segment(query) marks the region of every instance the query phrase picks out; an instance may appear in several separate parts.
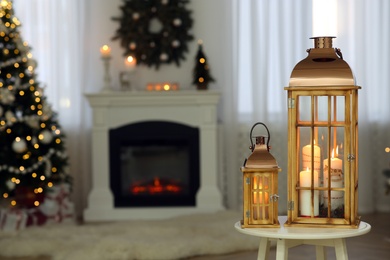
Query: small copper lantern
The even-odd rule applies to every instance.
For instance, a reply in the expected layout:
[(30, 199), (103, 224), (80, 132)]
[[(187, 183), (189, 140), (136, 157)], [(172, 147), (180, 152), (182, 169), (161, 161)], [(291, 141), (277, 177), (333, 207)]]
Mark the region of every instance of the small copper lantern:
[(308, 50), (308, 56), (297, 64), (291, 74), (289, 86), (285, 88), (288, 92), (288, 211), (287, 226), (345, 227), (357, 228), (360, 220), (357, 215), (358, 195), (358, 91), (361, 87), (356, 86), (353, 74), (348, 64), (344, 61), (340, 50), (332, 48), (332, 37), (315, 37), (314, 42), (314, 48)]
[[(244, 166), (240, 169), (243, 173), (243, 215), (242, 228), (259, 227), (275, 227), (279, 226), (278, 215), (278, 172), (280, 170), (274, 157), (269, 152), (270, 147), (269, 146), (270, 137), (268, 129), (265, 124), (258, 122), (252, 128), (250, 132), (251, 149), (252, 153), (245, 161)], [(253, 129), (259, 124), (263, 125), (267, 129), (268, 136), (267, 145), (265, 142), (266, 136), (255, 136), (256, 143), (253, 146), (252, 135)]]

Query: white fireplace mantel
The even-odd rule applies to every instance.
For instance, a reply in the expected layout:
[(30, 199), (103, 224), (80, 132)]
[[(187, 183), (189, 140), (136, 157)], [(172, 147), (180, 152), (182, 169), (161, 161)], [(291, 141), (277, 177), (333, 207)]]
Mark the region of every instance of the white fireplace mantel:
[[(85, 95), (88, 100), (93, 111), (92, 144), (92, 189), (89, 195), (87, 208), (84, 213), (84, 221), (122, 220), (131, 219), (149, 219), (164, 218), (187, 214), (217, 211), (223, 209), (222, 199), (217, 182), (217, 125), (216, 108), (220, 95), (217, 91), (206, 90), (202, 91), (190, 90), (182, 90), (178, 91), (158, 92), (137, 91), (133, 92), (104, 92)], [(160, 120), (179, 123), (199, 128), (200, 134), (200, 188), (196, 196), (196, 207), (142, 207), (115, 208), (113, 196), (110, 189), (109, 180), (109, 129), (118, 127), (133, 123), (153, 120)]]

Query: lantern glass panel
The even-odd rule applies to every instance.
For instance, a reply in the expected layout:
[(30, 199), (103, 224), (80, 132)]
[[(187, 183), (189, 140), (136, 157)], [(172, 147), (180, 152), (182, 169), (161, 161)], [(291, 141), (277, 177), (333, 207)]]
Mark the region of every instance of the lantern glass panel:
[[(299, 211), (298, 216), (303, 217), (321, 217), (344, 218), (344, 213), (345, 184), (344, 175), (344, 159), (347, 155), (344, 154), (346, 125), (345, 120), (345, 104), (346, 96), (324, 96), (310, 95), (312, 96), (297, 95), (298, 113), (297, 117), (298, 121), (297, 134), (297, 159), (295, 180), (299, 191), (298, 195), (299, 201)], [(329, 179), (329, 164), (330, 166), (330, 177)]]
[(299, 121), (303, 122), (305, 121), (307, 122), (311, 120), (311, 96), (299, 96), (297, 102), (298, 100), (298, 105), (299, 109), (298, 113), (299, 117)]
[(270, 179), (269, 181), (270, 176), (262, 174), (260, 175), (253, 175), (251, 183), (251, 194), (253, 218), (255, 220), (266, 220), (270, 218), (269, 213), (270, 199)]

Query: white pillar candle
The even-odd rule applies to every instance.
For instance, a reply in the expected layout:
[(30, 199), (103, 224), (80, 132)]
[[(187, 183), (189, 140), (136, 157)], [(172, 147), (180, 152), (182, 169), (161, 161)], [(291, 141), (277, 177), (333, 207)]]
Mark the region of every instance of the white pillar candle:
[[(311, 216), (311, 212), (312, 200), (311, 202), (312, 193), (313, 191), (314, 201), (314, 206), (313, 204), (314, 210), (314, 216), (318, 216), (319, 214), (319, 191), (317, 190), (300, 190), (299, 204), (300, 214), (302, 216)], [(305, 171), (301, 171), (300, 174), (300, 187), (311, 187), (312, 179), (312, 172), (311, 172), (308, 167)], [(313, 172), (314, 178), (314, 187), (318, 187), (319, 180), (318, 177), (318, 173), (319, 172), (315, 171)]]
[[(309, 143), (309, 145), (304, 146), (302, 150), (302, 168), (304, 169), (308, 168), (311, 169), (312, 161), (312, 147)], [(321, 151), (319, 146), (315, 145), (314, 146), (314, 170), (318, 172), (320, 172)]]
[[(331, 166), (328, 168), (329, 160), (325, 159), (323, 163), (324, 167), (324, 187), (328, 187), (329, 183), (329, 174), (330, 176), (330, 188), (343, 188), (344, 183), (343, 180), (343, 161), (338, 158), (331, 158), (330, 161)], [(331, 205), (331, 210), (334, 210), (344, 204), (344, 196), (343, 191), (331, 191), (331, 201), (330, 199)], [(328, 190), (323, 192), (324, 199), (324, 203), (326, 208), (328, 207)], [(330, 168), (330, 174), (328, 173)], [(332, 155), (334, 153), (332, 150)]]

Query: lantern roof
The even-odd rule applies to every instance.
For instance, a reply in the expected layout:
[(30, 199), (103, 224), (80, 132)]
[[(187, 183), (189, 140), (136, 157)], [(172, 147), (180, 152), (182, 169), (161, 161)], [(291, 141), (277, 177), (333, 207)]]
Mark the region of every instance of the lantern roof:
[(347, 62), (343, 60), (340, 49), (332, 48), (332, 37), (314, 37), (315, 47), (307, 50), (308, 56), (304, 59), (296, 64), (291, 74), (289, 83), (289, 87), (317, 87), (315, 86), (327, 87), (338, 86), (338, 87), (355, 85), (355, 80), (351, 69)]
[(244, 165), (244, 168), (249, 169), (247, 168), (266, 169), (279, 168), (276, 160), (271, 153), (269, 153), (268, 149), (266, 144), (256, 144), (254, 149), (252, 153), (247, 159)]

